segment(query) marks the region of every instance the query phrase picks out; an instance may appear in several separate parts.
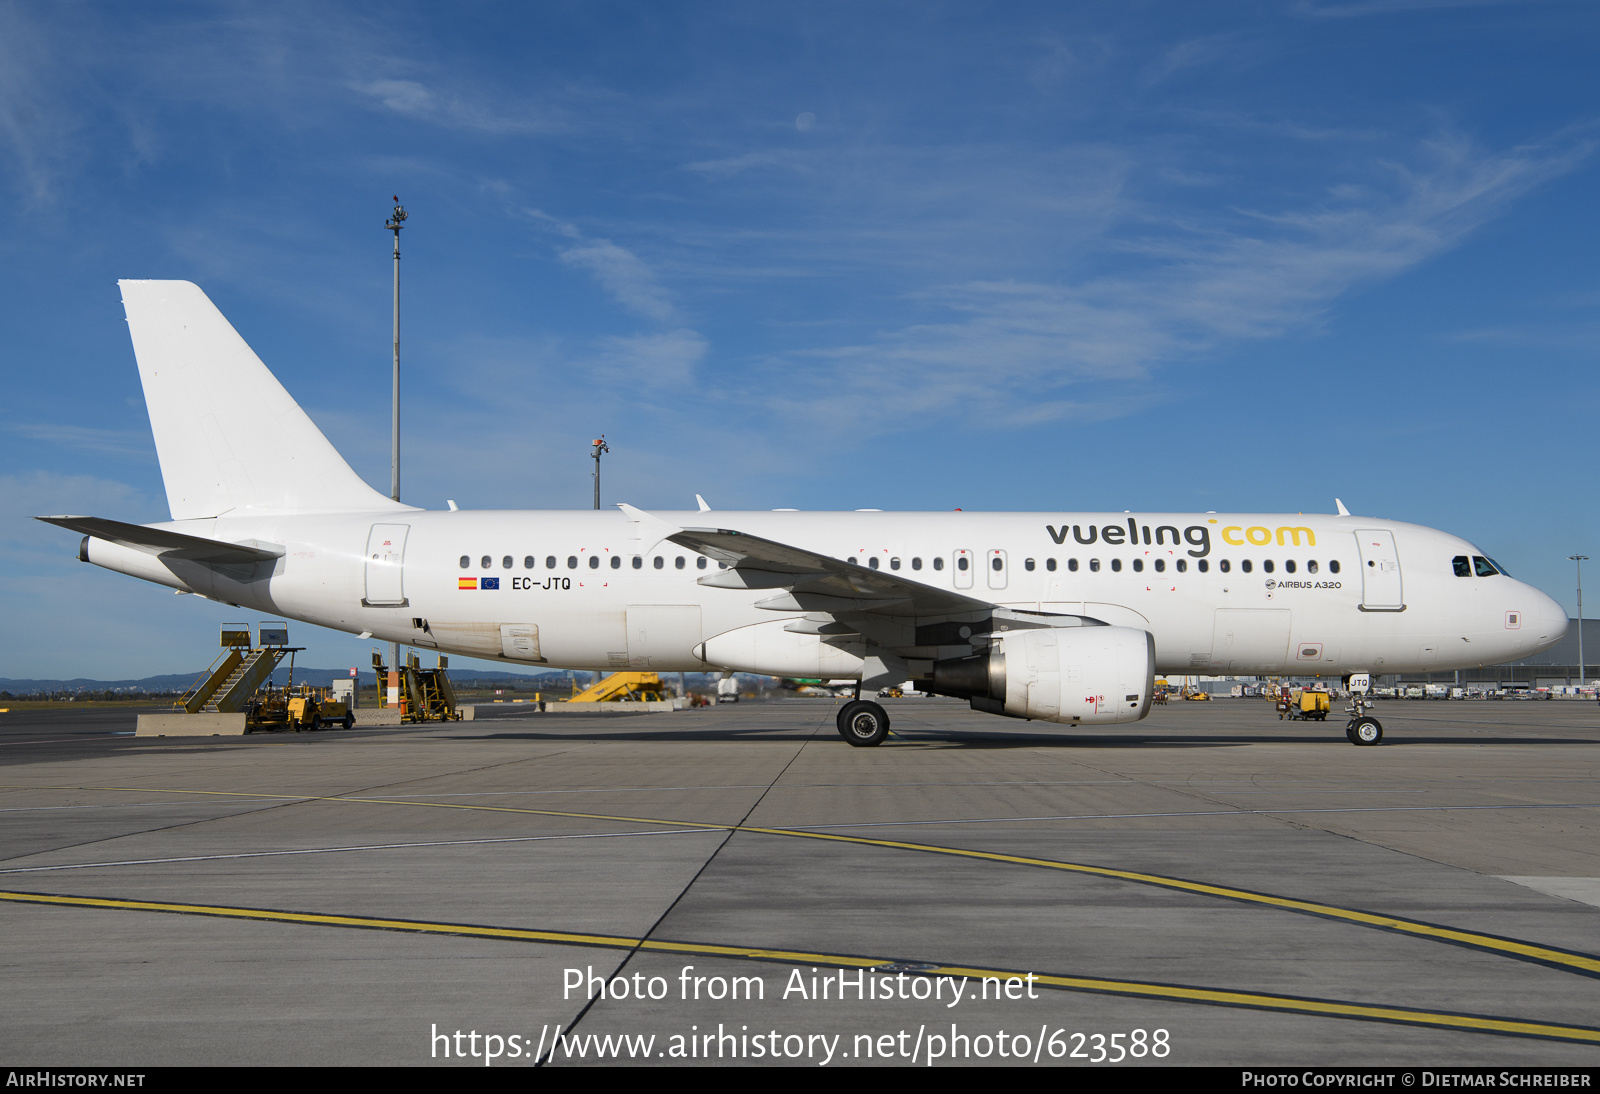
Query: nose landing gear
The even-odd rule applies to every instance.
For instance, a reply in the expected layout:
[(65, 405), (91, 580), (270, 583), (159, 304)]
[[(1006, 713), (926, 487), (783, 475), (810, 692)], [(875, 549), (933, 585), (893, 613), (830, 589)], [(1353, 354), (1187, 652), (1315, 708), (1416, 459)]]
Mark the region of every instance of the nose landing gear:
[(1376, 719), (1369, 717), (1358, 717), (1351, 720), (1346, 730), (1347, 737), (1351, 743), (1359, 746), (1380, 744), (1383, 736), (1382, 726)]
[(1352, 687), (1352, 703), (1346, 710), (1351, 716), (1346, 729), (1347, 739), (1353, 744), (1359, 746), (1368, 746), (1380, 744), (1383, 737), (1383, 728), (1378, 720), (1365, 713), (1367, 706), (1363, 692), (1366, 680), (1363, 676), (1362, 691)]

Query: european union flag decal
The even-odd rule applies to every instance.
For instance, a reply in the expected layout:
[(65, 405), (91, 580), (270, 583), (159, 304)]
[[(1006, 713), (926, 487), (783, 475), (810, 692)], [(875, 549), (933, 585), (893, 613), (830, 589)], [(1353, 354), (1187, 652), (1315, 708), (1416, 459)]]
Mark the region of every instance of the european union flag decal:
[(498, 590), (500, 586), (500, 579), (497, 577), (484, 577), (479, 580), (479, 586), (480, 590)]

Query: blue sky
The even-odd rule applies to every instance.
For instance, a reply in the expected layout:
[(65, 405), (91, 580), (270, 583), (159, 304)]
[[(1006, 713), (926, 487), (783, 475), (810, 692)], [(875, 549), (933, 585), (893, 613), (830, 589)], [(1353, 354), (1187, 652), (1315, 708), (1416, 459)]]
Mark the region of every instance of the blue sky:
[[(1282, 1), (1256, 3), (898, 4), (0, 4), (0, 368), (0, 677), (134, 676), (204, 665), (228, 610), (75, 562), (76, 537), (25, 518), (67, 511), (149, 522), (168, 516), (114, 280), (183, 277), (201, 285), (369, 483), (388, 487), (389, 195), (398, 193), (412, 216), (404, 236), (405, 500), (424, 506), (586, 508), (589, 438), (606, 433), (605, 499), (681, 509), (700, 491), (717, 508), (1331, 511), (1337, 495), (1354, 511), (1456, 531), (1575, 609), (1571, 553), (1600, 554), (1593, 500), (1600, 255), (1600, 8), (1585, 2)], [(309, 664), (366, 664), (366, 643), (301, 627)]]

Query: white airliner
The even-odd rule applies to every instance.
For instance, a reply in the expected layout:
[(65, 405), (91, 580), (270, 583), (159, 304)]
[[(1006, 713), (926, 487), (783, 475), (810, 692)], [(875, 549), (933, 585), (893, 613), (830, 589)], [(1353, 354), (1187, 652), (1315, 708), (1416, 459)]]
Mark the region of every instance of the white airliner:
[[(1361, 517), (1295, 514), (646, 512), (625, 504), (616, 511), (426, 511), (384, 498), (353, 471), (201, 290), (182, 280), (120, 282), (172, 519), (144, 526), (79, 515), (39, 518), (82, 533), (81, 560), (220, 602), (401, 644), (543, 667), (744, 672), (794, 677), (859, 679), (864, 690), (911, 680), (922, 690), (968, 699), (977, 711), (1081, 726), (1133, 722), (1148, 714), (1154, 674), (1314, 674), (1363, 682), (1363, 674), (1482, 667), (1532, 654), (1556, 644), (1568, 625), (1564, 609), (1457, 536), (1414, 525)], [(839, 732), (853, 745), (877, 745), (889, 728), (884, 708), (859, 698), (840, 709)], [(1377, 743), (1383, 731), (1357, 704), (1347, 734), (1357, 744)]]

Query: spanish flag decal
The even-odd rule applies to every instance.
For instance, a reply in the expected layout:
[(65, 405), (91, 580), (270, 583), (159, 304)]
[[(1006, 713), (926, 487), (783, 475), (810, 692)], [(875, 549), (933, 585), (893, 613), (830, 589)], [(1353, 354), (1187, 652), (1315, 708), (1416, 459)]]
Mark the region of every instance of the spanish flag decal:
[(458, 589), (465, 590), (476, 590), (478, 586), (477, 578), (467, 577), (458, 578)]

